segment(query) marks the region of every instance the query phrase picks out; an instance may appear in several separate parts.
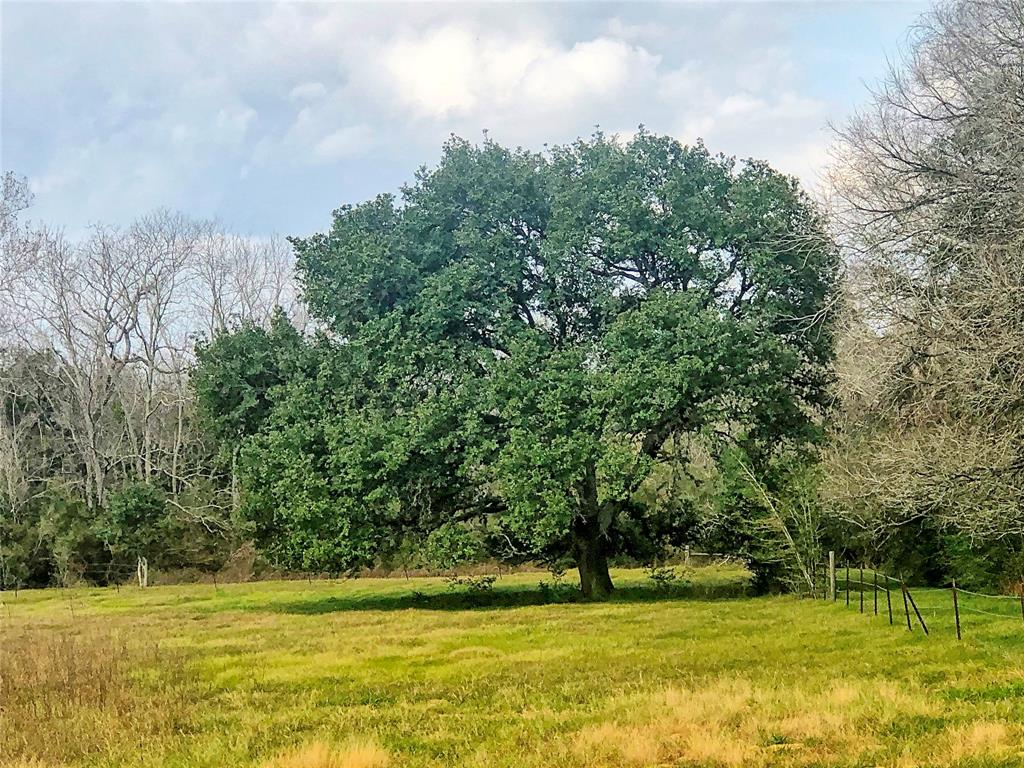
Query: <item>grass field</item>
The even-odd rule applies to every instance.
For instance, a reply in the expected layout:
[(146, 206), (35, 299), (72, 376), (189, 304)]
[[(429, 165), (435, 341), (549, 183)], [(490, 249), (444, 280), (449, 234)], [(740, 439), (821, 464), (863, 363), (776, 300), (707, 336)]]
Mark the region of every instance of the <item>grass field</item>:
[(1014, 603), (978, 606), (1006, 617), (966, 612), (964, 643), (956, 643), (948, 592), (915, 592), (933, 636), (865, 614), (839, 604), (786, 597), (725, 598), (743, 575), (724, 566), (698, 570), (687, 593), (667, 595), (646, 588), (642, 572), (616, 572), (620, 593), (610, 604), (552, 602), (537, 589), (538, 573), (502, 577), (491, 595), (475, 599), (450, 595), (440, 579), (254, 583), (238, 585), (5, 592), (0, 621), (0, 767), (88, 766), (317, 768), (595, 766), (1024, 766), (1024, 624)]

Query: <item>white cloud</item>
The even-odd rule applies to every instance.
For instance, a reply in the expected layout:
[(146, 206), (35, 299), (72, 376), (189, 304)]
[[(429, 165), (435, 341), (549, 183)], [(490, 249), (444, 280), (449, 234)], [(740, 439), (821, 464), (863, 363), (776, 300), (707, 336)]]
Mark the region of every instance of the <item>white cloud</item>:
[(325, 161), (336, 161), (359, 156), (363, 154), (372, 146), (374, 133), (370, 127), (363, 125), (353, 125), (344, 127), (325, 136), (318, 141), (313, 150), (313, 154), (318, 158)]
[(383, 67), (395, 87), (398, 99), (419, 114), (441, 118), (453, 112), (465, 111), (474, 107), (480, 95), (477, 91), (477, 84), (493, 77), (495, 73), (483, 72), (477, 68), (482, 64), (475, 42), (466, 30), (451, 27), (418, 39), (399, 39), (389, 45), (383, 52)]
[[(823, 89), (814, 67), (846, 39), (820, 39), (793, 34), (787, 24), (822, 13), (812, 3), (785, 11), (759, 6), (565, 4), (561, 5), (415, 4), (404, 6), (320, 3), (71, 4), (58, 18), (44, 7), (22, 2), (5, 11), (2, 46), (7, 69), (25, 74), (5, 81), (4, 164), (32, 176), (41, 214), (59, 222), (130, 218), (156, 205), (180, 206), (200, 215), (250, 210), (256, 197), (279, 200), (283, 184), (303, 188), (292, 197), (295, 208), (329, 211), (339, 203), (394, 187), (420, 164), (436, 158), (442, 140), (453, 132), (475, 139), (486, 128), (497, 141), (535, 148), (589, 134), (595, 126), (629, 137), (639, 124), (690, 142), (703, 137), (712, 151), (764, 158), (812, 182), (829, 137), (821, 130), (829, 117), (841, 117), (843, 106), (833, 94), (839, 71)], [(846, 77), (858, 84), (870, 71)]]
[(535, 114), (555, 110), (572, 111), (588, 100), (606, 98), (653, 76), (659, 57), (619, 40), (601, 37), (568, 46), (552, 42), (539, 35), (532, 38), (510, 38), (457, 24), (399, 37), (383, 48), (384, 76), (380, 84), (390, 92), (396, 103), (417, 118), (439, 120), (496, 114), (508, 110)]
[(289, 92), (289, 99), (293, 101), (315, 101), (322, 98), (327, 95), (327, 90), (323, 83), (319, 82), (308, 82), (296, 86)]
[(632, 46), (619, 40), (599, 38), (594, 40), (577, 43), (570, 50), (558, 52), (532, 64), (524, 85), (525, 95), (543, 107), (571, 110), (590, 99), (603, 100), (623, 94), (627, 88), (647, 90), (656, 77), (659, 57), (641, 48)]

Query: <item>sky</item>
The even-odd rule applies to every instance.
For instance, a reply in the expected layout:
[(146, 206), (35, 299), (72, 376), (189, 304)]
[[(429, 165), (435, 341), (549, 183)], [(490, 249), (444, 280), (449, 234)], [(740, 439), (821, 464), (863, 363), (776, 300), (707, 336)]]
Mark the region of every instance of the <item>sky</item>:
[(913, 2), (869, 2), (479, 3), (27, 2), (0, 0), (0, 166), (28, 177), (36, 198), (30, 217), (77, 233), (98, 222), (122, 224), (158, 207), (199, 217), (216, 219), (243, 235), (303, 235), (328, 228), (334, 208), (398, 189), (422, 165), (436, 163), (444, 139), (452, 134), (538, 149), (601, 130), (627, 137), (641, 124), (689, 143), (701, 138), (713, 152), (763, 159), (815, 189), (828, 156), (831, 123), (840, 123), (868, 98), (869, 89), (905, 47), (909, 28), (927, 5)]

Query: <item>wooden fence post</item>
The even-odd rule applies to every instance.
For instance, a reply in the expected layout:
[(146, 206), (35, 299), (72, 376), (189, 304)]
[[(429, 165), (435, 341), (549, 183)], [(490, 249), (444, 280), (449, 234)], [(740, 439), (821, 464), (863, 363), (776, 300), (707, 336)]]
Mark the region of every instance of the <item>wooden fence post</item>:
[(829, 587), (834, 601), (837, 600), (837, 591), (835, 565), (835, 551), (829, 551)]
[(952, 595), (955, 619), (956, 633), (958, 641), (961, 640), (961, 629), (958, 605), (957, 590), (955, 580), (954, 578), (952, 581)]
[(878, 581), (877, 570), (873, 570), (873, 607), (874, 615), (877, 616), (878, 614), (878, 598), (877, 594), (878, 590)]
[(845, 571), (845, 602), (847, 607), (849, 607), (850, 597), (850, 592), (849, 565), (847, 565)]

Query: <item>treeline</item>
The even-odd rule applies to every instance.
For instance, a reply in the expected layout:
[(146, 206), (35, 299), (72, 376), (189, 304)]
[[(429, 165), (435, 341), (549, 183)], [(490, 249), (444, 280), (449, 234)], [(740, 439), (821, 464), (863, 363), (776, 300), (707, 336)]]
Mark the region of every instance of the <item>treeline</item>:
[(278, 307), (295, 308), (290, 248), (279, 240), (251, 240), (226, 233), (211, 222), (199, 222), (161, 211), (123, 228), (97, 226), (78, 238), (26, 223), (31, 197), (24, 179), (6, 174), (0, 208), (3, 262), (0, 301), (0, 586), (41, 585), (86, 579), (100, 583), (129, 576), (142, 556), (157, 568), (216, 568), (245, 539), (230, 456), (220, 456), (198, 426), (189, 380), (196, 342), (246, 323), (267, 324)]
[(1024, 579), (1024, 24), (1017, 0), (963, 0), (938, 6), (914, 28), (907, 54), (837, 137), (825, 207), (763, 163), (742, 163), (642, 131), (627, 143), (601, 135), (538, 153), (452, 139), (436, 168), (421, 171), (400, 194), (340, 208), (328, 232), (288, 244), (229, 235), (213, 224), (160, 212), (123, 229), (99, 227), (76, 239), (24, 223), (30, 196), (24, 181), (8, 173), (0, 206), (0, 405), (0, 587), (123, 579), (143, 557), (154, 567), (215, 570), (248, 541), (276, 566), (321, 572), (428, 562), (442, 568), (489, 558), (579, 568), (582, 591), (600, 597), (611, 590), (609, 562), (657, 563), (685, 543), (746, 557), (763, 587), (807, 585), (827, 549), (935, 584), (954, 576), (963, 586), (1005, 587)]
[(840, 133), (832, 182), (834, 228), (847, 255), (846, 310), (838, 353), (839, 393), (842, 398), (826, 459), (824, 500), (830, 513), (845, 527), (852, 557), (874, 560), (887, 556), (892, 565), (930, 580), (1005, 586), (1024, 582), (1024, 304), (1024, 20), (1018, 0), (974, 0), (940, 4), (913, 29), (909, 53), (879, 88), (871, 103)]

